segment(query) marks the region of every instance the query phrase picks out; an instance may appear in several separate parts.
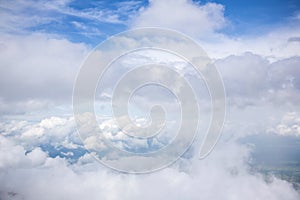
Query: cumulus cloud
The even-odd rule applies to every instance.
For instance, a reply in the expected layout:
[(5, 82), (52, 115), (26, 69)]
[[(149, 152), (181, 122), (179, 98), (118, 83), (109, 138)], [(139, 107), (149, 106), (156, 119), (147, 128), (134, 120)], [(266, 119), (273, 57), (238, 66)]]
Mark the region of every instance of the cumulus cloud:
[(296, 112), (287, 112), (282, 118), (280, 123), (275, 126), (276, 127), (271, 128), (268, 130), (269, 132), (284, 136), (300, 136), (300, 117), (298, 113)]
[(219, 70), (223, 78), (226, 91), (229, 102), (233, 105), (239, 106), (256, 105), (256, 106), (261, 105), (268, 106), (269, 104), (278, 105), (291, 104), (295, 106), (300, 99), (299, 92), (299, 78), (298, 74), (300, 71), (298, 67), (297, 67), (300, 63), (299, 57), (294, 57), (280, 60), (276, 62), (272, 62), (260, 55), (248, 52), (238, 56), (230, 56), (224, 59), (218, 59), (215, 63)]
[(18, 144), (22, 144), (26, 151), (30, 151), (37, 147), (44, 146), (42, 145), (71, 149), (77, 148), (80, 143), (81, 143), (76, 131), (74, 122), (73, 117), (65, 117), (67, 118), (59, 117), (49, 117), (37, 122), (28, 121), (24, 120), (6, 120), (0, 124), (0, 130), (1, 134), (9, 138), (13, 138), (13, 140)]
[(0, 65), (0, 87), (1, 95), (0, 99), (1, 109), (1, 113), (23, 113), (27, 111), (38, 110), (53, 106), (53, 102), (70, 102), (72, 93), (73, 83), (80, 65), (88, 51), (88, 47), (83, 44), (77, 44), (61, 38), (52, 38), (51, 36), (43, 34), (34, 34), (26, 36), (18, 36), (2, 35), (0, 53), (1, 64)]
[(224, 7), (220, 4), (213, 3), (209, 3), (202, 5), (193, 2), (189, 0), (174, 0), (176, 1), (168, 0), (151, 0), (148, 7), (140, 9), (138, 16), (133, 19), (132, 24), (133, 27), (158, 27), (174, 29), (197, 37), (201, 36), (205, 36), (207, 34), (211, 34), (225, 26), (226, 22), (224, 15)]
[(208, 199), (238, 199), (242, 198), (247, 199), (263, 199), (267, 198), (274, 199), (298, 199), (299, 195), (290, 184), (274, 177), (269, 177), (267, 182), (262, 175), (251, 172), (246, 162), (249, 156), (249, 151), (246, 147), (233, 143), (228, 144), (224, 143), (217, 148), (207, 159), (200, 161), (182, 159), (171, 167), (166, 168), (158, 172), (144, 175), (129, 175), (116, 173), (102, 166), (94, 160), (90, 158), (89, 154), (80, 157), (78, 162), (71, 164), (64, 159), (58, 157), (52, 158), (45, 153), (40, 148), (36, 148), (29, 153), (21, 146), (8, 139), (0, 136), (1, 145), (0, 164), (1, 168), (0, 197), (4, 199), (63, 199), (67, 198), (78, 199), (86, 198), (93, 199), (131, 199), (161, 199), (165, 198), (176, 199), (188, 198), (189, 199), (197, 199), (201, 198)]
[[(121, 174), (103, 166), (93, 158), (92, 153), (84, 152), (75, 156), (76, 150), (81, 151), (81, 142), (77, 140), (77, 136), (72, 118), (50, 117), (34, 123), (28, 121), (2, 122), (1, 126), (0, 149), (0, 197), (4, 199), (61, 199), (65, 198), (80, 199), (84, 197), (92, 199), (121, 199), (138, 199), (142, 198), (151, 199), (160, 199), (164, 198), (179, 199), (185, 198), (194, 199), (204, 198), (215, 199), (238, 199), (242, 198), (247, 199), (263, 199), (267, 198), (274, 199), (298, 199), (300, 194), (287, 182), (272, 176), (264, 176), (252, 170), (249, 165), (251, 149), (232, 140), (221, 139), (214, 151), (204, 160), (197, 160), (195, 155), (183, 157), (172, 165), (158, 172), (144, 175), (135, 175)], [(282, 120), (291, 127), (299, 121), (296, 113), (289, 113)], [(106, 132), (110, 133), (117, 128), (111, 121), (104, 121), (98, 126)], [(60, 154), (51, 154), (50, 145), (59, 150), (62, 146), (69, 149)], [(125, 138), (112, 134), (111, 139), (123, 139)], [(27, 140), (29, 130), (31, 139)], [(42, 144), (49, 144), (46, 148)]]
[(159, 27), (173, 29), (189, 35), (196, 39), (199, 43), (208, 53), (213, 58), (223, 58), (232, 55), (240, 55), (246, 52), (252, 52), (263, 56), (270, 61), (277, 61), (284, 58), (288, 58), (294, 56), (299, 56), (299, 46), (297, 42), (295, 42), (299, 36), (299, 19), (294, 19), (290, 22), (293, 26), (283, 25), (261, 33), (258, 35), (244, 35), (238, 37), (226, 35), (221, 30), (230, 24), (230, 21), (224, 16), (225, 8), (223, 5), (214, 3), (199, 4), (189, 0), (177, 0), (173, 1), (169, 0), (153, 0), (149, 2), (149, 6), (140, 9), (136, 16), (134, 16), (130, 24), (131, 27)]
[(3, 99), (16, 100), (30, 98), (47, 98), (65, 96), (70, 96), (72, 91), (72, 85), (80, 64), (87, 52), (87, 47), (83, 44), (76, 44), (64, 39), (57, 39), (38, 34), (37, 35), (23, 36), (10, 36), (4, 35), (1, 42), (2, 46), (0, 53), (1, 61), (1, 95)]

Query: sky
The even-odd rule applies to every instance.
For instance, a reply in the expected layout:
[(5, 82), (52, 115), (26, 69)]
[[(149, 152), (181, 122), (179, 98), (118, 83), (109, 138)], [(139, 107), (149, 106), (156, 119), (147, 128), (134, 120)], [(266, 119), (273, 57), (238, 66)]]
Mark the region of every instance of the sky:
[[(273, 172), (263, 173), (254, 166), (283, 169), (292, 166), (295, 173), (299, 172), (300, 113), (299, 109), (300, 93), (300, 4), (298, 0), (226, 1), (156, 0), (145, 1), (131, 0), (120, 1), (38, 0), (17, 1), (1, 0), (0, 5), (0, 199), (109, 199), (242, 199), (300, 199), (299, 182), (287, 181)], [(91, 58), (109, 57), (124, 49), (141, 46), (146, 44), (172, 48), (186, 55), (204, 56), (218, 72), (221, 78), (226, 96), (226, 114), (218, 142), (208, 156), (203, 159), (198, 158), (213, 111), (210, 99), (213, 95), (204, 80), (186, 60), (170, 51), (144, 49), (125, 54), (116, 60), (97, 83), (95, 99), (96, 120), (88, 113), (78, 116), (74, 115), (73, 101), (77, 77), (84, 66), (95, 63)], [(99, 160), (116, 167), (120, 158), (123, 167), (140, 169), (158, 160), (162, 162), (169, 159), (179, 148), (158, 156), (156, 160), (148, 162), (137, 162), (136, 158), (120, 152), (142, 153), (153, 152), (171, 144), (180, 124), (188, 123), (180, 118), (180, 109), (196, 116), (200, 116), (197, 129), (197, 136), (189, 149), (174, 162), (154, 172), (139, 175), (119, 172), (104, 165)], [(151, 120), (149, 112), (154, 105), (162, 105), (166, 114), (166, 127), (162, 129), (162, 134), (149, 139), (128, 137), (124, 134), (129, 126), (119, 127), (117, 123), (122, 121), (122, 117), (114, 119), (112, 100), (116, 91), (128, 89), (125, 84), (118, 85), (118, 80), (123, 80), (130, 87), (136, 82), (148, 80), (162, 80), (166, 87), (151, 86), (136, 90), (128, 106), (124, 100), (116, 104), (122, 111), (128, 107), (130, 116), (140, 127), (148, 124)], [(146, 27), (154, 27), (175, 32), (195, 42), (188, 46), (173, 34), (164, 39), (139, 40), (140, 35), (122, 35), (118, 38), (113, 36), (124, 31), (139, 30)], [(173, 71), (159, 69), (139, 71), (137, 66), (149, 64), (170, 65)], [(121, 151), (113, 151), (108, 148), (104, 139)], [(187, 130), (181, 138), (183, 142), (191, 137)], [(114, 51), (110, 51), (107, 41), (114, 41)], [(121, 79), (129, 72), (134, 73), (130, 79)], [(98, 128), (103, 135), (90, 134)], [(191, 99), (189, 87), (195, 96)], [(77, 130), (85, 130), (86, 136)], [(95, 79), (93, 71), (89, 76)], [(181, 105), (176, 98), (181, 97)], [(183, 79), (189, 83), (183, 85)], [(85, 82), (90, 83), (88, 77)], [(96, 128), (91, 126), (95, 122)]]

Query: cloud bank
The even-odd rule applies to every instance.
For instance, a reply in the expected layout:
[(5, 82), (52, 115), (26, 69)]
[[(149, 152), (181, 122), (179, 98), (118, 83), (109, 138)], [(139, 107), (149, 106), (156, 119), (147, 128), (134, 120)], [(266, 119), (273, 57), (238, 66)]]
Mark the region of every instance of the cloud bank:
[[(50, 156), (46, 149), (42, 150), (39, 146), (44, 142), (43, 137), (49, 137), (48, 144), (58, 145), (57, 141), (65, 141), (72, 137), (73, 132), (69, 130), (62, 131), (61, 127), (71, 119), (51, 118), (44, 120), (37, 124), (27, 125), (25, 121), (17, 130), (13, 125), (11, 129), (6, 128), (6, 137), (1, 136), (0, 155), (0, 175), (1, 179), (0, 194), (1, 199), (63, 199), (67, 198), (78, 199), (86, 198), (93, 199), (121, 199), (138, 199), (142, 198), (149, 199), (161, 199), (165, 198), (178, 199), (186, 198), (191, 199), (238, 199), (242, 198), (247, 199), (299, 199), (299, 194), (292, 187), (290, 183), (271, 176), (267, 179), (258, 173), (252, 172), (248, 165), (250, 149), (244, 146), (235, 143), (222, 141), (211, 155), (202, 161), (183, 158), (171, 167), (167, 168), (155, 173), (142, 175), (134, 175), (120, 174), (106, 168), (98, 163), (87, 153), (78, 157), (76, 162), (71, 163), (67, 156)], [(26, 148), (20, 144), (28, 144), (27, 138), (29, 130), (37, 129), (38, 126), (49, 134), (37, 134), (31, 135), (31, 141), (37, 141)], [(55, 133), (69, 133), (65, 135), (55, 136)], [(21, 132), (16, 134), (16, 130)]]

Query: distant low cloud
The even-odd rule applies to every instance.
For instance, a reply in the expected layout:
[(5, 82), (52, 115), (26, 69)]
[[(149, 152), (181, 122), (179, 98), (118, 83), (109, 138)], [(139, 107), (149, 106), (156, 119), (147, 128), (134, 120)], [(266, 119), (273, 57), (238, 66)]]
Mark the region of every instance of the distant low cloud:
[(300, 57), (296, 57), (285, 59), (272, 63), (262, 56), (251, 53), (248, 52), (238, 56), (230, 56), (224, 59), (220, 59), (216, 60), (216, 64), (223, 78), (225, 87), (227, 92), (227, 98), (231, 105), (242, 106), (252, 105), (253, 106), (257, 106), (265, 104), (265, 106), (270, 105), (278, 105), (291, 104), (295, 106), (300, 99), (299, 91), (300, 87), (299, 76), (300, 71), (299, 67), (300, 61)]
[(300, 37), (292, 37), (288, 39), (288, 42), (300, 42)]
[(274, 127), (275, 128), (270, 128), (269, 131), (270, 132), (280, 135), (285, 136), (300, 136), (300, 115), (296, 112), (288, 112), (282, 117), (281, 122)]

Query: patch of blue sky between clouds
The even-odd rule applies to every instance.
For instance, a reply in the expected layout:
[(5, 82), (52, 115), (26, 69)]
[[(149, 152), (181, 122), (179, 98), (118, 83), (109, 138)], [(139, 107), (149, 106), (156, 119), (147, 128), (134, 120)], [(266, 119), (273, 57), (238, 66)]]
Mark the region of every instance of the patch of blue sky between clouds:
[(285, 25), (288, 23), (292, 25), (296, 23), (298, 24), (297, 18), (299, 18), (300, 12), (300, 1), (296, 0), (262, 0), (264, 1), (256, 0), (214, 0), (216, 1), (208, 0), (193, 0), (196, 2), (203, 4), (210, 2), (221, 4), (225, 6), (224, 16), (229, 19), (230, 23), (231, 24), (222, 31), (227, 34), (235, 36), (244, 35), (259, 35), (263, 32), (271, 31), (270, 30), (279, 26)]

